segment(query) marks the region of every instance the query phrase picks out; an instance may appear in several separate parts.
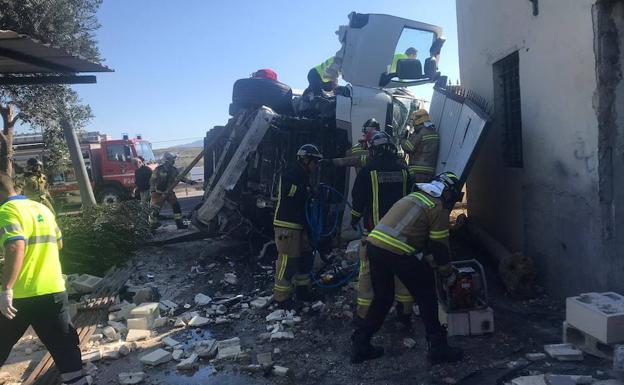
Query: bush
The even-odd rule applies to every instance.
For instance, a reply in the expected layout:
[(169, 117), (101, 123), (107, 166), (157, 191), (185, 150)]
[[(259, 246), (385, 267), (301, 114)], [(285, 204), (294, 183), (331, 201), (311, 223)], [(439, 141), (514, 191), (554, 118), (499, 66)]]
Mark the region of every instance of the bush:
[(101, 205), (83, 210), (79, 216), (67, 216), (58, 218), (58, 225), (63, 233), (64, 241), (64, 247), (61, 253), (61, 261), (64, 273), (88, 273), (96, 275), (101, 275), (111, 267), (124, 261), (130, 257), (133, 251), (144, 245), (151, 235), (148, 222), (148, 208), (136, 201), (128, 201), (113, 205)]

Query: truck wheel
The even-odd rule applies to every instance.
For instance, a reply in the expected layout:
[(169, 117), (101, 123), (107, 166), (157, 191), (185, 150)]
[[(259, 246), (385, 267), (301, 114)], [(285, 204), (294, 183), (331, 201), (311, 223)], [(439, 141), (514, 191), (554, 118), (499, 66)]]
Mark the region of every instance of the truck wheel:
[(115, 204), (121, 202), (123, 197), (123, 193), (120, 189), (116, 187), (111, 186), (109, 187), (105, 187), (100, 190), (97, 195), (97, 199), (99, 203), (106, 204)]

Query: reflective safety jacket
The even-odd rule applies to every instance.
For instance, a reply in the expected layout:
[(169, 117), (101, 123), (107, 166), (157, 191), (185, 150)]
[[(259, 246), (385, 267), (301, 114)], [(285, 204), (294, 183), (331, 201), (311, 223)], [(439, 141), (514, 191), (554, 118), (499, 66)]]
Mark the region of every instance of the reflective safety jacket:
[[(168, 188), (172, 186), (179, 174), (178, 169), (173, 165), (165, 163), (158, 166), (152, 173), (150, 179), (150, 191), (153, 192), (164, 193)], [(186, 178), (182, 178), (181, 181), (186, 183), (191, 181)]]
[(402, 198), (392, 206), (368, 236), (367, 241), (376, 246), (400, 255), (415, 255), (419, 258), (431, 251), (437, 265), (444, 265), (450, 260), (449, 251), (449, 211), (443, 207), (441, 200), (421, 191), (417, 191)]
[(352, 219), (364, 217), (364, 228), (368, 231), (372, 230), (395, 202), (396, 202), (408, 193), (411, 187), (410, 178), (407, 167), (401, 165), (397, 162), (396, 157), (393, 155), (374, 159), (360, 170), (357, 175), (352, 190)]
[(332, 65), (334, 61), (334, 57), (331, 57), (322, 63), (314, 67), (317, 72), (321, 78), (323, 82), (328, 82), (332, 80), (333, 80), (326, 72), (328, 68)]
[(309, 192), (309, 177), (300, 164), (295, 164), (280, 176), (278, 188), (278, 199), (275, 211), (273, 226), (298, 230), (303, 228), (306, 222), (305, 213), (305, 207)]
[(15, 179), (16, 190), (31, 199), (39, 202), (44, 199), (52, 200), (47, 189), (47, 179), (45, 175), (40, 173), (26, 172), (22, 176)]
[[(434, 175), (437, 163), (439, 150), (439, 136), (434, 126), (427, 127), (421, 126), (406, 139), (401, 140), (402, 149), (409, 155), (409, 170), (415, 182), (427, 182), (431, 180)], [(419, 178), (420, 177), (432, 177), (428, 180)]]
[(9, 241), (23, 240), (25, 244), (24, 259), (23, 266), (13, 287), (14, 298), (25, 298), (66, 291), (61, 271), (59, 256), (58, 241), (62, 239), (62, 235), (56, 223), (53, 213), (45, 206), (22, 195), (16, 195), (9, 198), (0, 208), (0, 241), (4, 245)]

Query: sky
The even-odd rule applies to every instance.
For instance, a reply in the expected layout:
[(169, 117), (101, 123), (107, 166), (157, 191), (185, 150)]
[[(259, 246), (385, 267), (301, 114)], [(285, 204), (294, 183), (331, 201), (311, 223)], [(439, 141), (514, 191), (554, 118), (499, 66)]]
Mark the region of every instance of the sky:
[[(98, 130), (120, 138), (122, 133), (141, 134), (157, 148), (186, 143), (201, 139), (210, 128), (227, 122), (233, 82), (261, 68), (273, 68), (278, 74), (279, 80), (294, 88), (303, 89), (307, 86), (307, 71), (332, 55), (341, 47), (335, 33), (339, 25), (348, 24), (347, 15), (352, 11), (363, 13), (384, 13), (437, 25), (443, 28), (447, 40), (441, 55), (440, 70), (454, 82), (459, 78), (455, 5), (455, 0), (365, 0), (267, 1), (233, 0), (227, 1), (193, 0), (176, 1), (162, 0), (105, 0), (97, 14), (101, 25), (97, 37), (104, 63), (116, 72), (97, 74), (97, 84), (73, 86), (79, 93), (83, 101), (91, 106), (94, 116), (86, 130)], [(418, 87), (417, 94), (430, 94), (431, 85)]]

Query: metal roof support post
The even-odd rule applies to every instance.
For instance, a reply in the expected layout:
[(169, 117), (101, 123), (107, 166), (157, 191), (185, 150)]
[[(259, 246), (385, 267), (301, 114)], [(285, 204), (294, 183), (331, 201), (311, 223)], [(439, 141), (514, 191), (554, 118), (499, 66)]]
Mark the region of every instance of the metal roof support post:
[(71, 161), (80, 190), (81, 199), (83, 207), (95, 206), (96, 202), (90, 181), (87, 172), (77, 136), (70, 118), (65, 116), (61, 118), (60, 123), (67, 142)]

